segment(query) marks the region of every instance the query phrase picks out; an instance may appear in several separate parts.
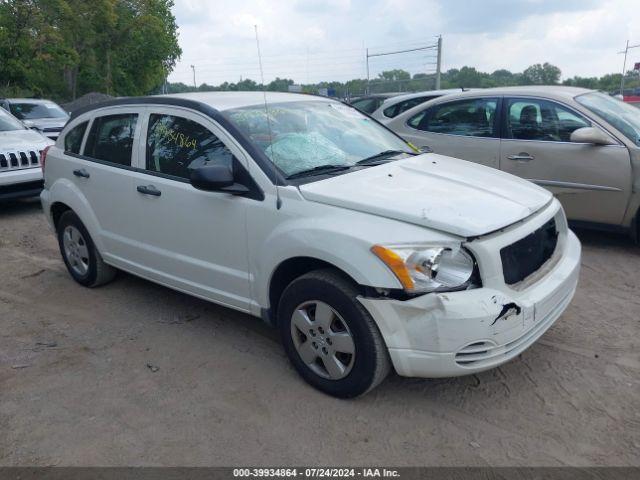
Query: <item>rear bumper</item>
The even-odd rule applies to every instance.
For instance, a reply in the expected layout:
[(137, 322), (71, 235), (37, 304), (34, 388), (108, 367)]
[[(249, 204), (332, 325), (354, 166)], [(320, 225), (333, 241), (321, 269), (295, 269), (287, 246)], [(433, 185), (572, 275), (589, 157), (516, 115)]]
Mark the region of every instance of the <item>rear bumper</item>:
[[(408, 301), (360, 298), (361, 303), (366, 307), (378, 325), (387, 345), (393, 365), (399, 375), (417, 377), (442, 377), (457, 376), (475, 373), (496, 367), (516, 357), (536, 341), (560, 316), (569, 304), (575, 292), (579, 275), (581, 247), (575, 235), (569, 231), (563, 244), (560, 259), (546, 275), (536, 283), (521, 291), (505, 289), (482, 288), (458, 292), (425, 295)], [(510, 309), (508, 314), (500, 316), (505, 306), (516, 305)]]
[(37, 196), (41, 191), (43, 187), (43, 178), (41, 169), (39, 167), (10, 171), (0, 172), (0, 200), (8, 200), (33, 196)]

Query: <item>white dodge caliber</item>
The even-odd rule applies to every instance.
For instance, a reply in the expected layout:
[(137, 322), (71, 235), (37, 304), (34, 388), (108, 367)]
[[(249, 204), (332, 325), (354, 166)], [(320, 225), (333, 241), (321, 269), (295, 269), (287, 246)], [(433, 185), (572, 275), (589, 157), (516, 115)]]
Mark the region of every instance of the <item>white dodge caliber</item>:
[(577, 286), (581, 245), (568, 226), (562, 208), (549, 192), (519, 178), (476, 164), (435, 154), (419, 154), (401, 138), (351, 107), (326, 98), (279, 93), (227, 92), (121, 99), (76, 113), (46, 155), (44, 188), (41, 197), (46, 216), (58, 237), (62, 257), (73, 279), (90, 288), (111, 280), (118, 268), (166, 286), (264, 319), (278, 327), (286, 353), (301, 376), (314, 387), (337, 397), (352, 397), (365, 393), (381, 382), (392, 368), (402, 376), (431, 377), (466, 375), (495, 367), (514, 358), (542, 336), (569, 304)]

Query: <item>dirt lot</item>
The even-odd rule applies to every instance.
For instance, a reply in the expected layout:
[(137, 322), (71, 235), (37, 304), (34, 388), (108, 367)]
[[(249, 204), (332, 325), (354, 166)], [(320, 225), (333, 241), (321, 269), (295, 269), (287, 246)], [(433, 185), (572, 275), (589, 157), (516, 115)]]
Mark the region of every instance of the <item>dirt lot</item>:
[(288, 363), (274, 332), (258, 320), (187, 296), (122, 273), (113, 284), (92, 291), (76, 285), (67, 274), (37, 202), (16, 202), (0, 208), (0, 465), (281, 465), (300, 464), (464, 465), (640, 465), (640, 249), (621, 236), (578, 231), (585, 250), (580, 287), (570, 308), (542, 339), (515, 361), (485, 374), (437, 381), (391, 377), (366, 397), (350, 401), (336, 400), (317, 392), (301, 381)]

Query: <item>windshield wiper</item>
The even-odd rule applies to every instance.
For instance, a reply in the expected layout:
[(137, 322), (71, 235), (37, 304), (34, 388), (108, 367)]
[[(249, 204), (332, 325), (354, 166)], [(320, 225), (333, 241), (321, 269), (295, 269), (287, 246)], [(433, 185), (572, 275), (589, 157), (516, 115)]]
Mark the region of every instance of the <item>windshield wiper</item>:
[(411, 155), (416, 155), (416, 153), (404, 151), (405, 150), (386, 150), (356, 162), (356, 165), (363, 165), (365, 166), (370, 165), (374, 165), (380, 163), (385, 163), (390, 160), (387, 158), (394, 155), (404, 154)]
[(350, 165), (346, 165), (324, 164), (326, 165), (321, 165), (294, 173), (286, 177), (288, 179), (292, 179), (310, 176), (335, 173), (350, 169), (353, 167)]

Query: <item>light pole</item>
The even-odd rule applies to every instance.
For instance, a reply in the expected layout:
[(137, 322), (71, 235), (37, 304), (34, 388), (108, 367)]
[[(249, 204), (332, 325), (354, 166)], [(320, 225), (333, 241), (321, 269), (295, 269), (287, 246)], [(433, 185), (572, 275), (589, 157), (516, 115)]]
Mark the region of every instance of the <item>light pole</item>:
[(442, 54), (442, 37), (440, 34), (438, 38), (437, 49), (437, 56), (436, 79), (436, 84), (435, 89), (438, 90), (441, 88), (441, 76)]
[(196, 80), (195, 65), (191, 65), (191, 68), (193, 72), (193, 81), (194, 89), (197, 89)]
[(626, 71), (626, 66), (628, 51), (635, 48), (639, 48), (640, 44), (630, 46), (629, 44), (629, 40), (627, 40), (625, 50), (617, 53), (622, 54), (624, 54), (624, 57), (622, 75), (620, 93), (620, 95), (624, 96), (624, 87)]

